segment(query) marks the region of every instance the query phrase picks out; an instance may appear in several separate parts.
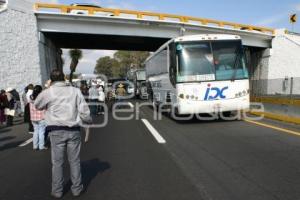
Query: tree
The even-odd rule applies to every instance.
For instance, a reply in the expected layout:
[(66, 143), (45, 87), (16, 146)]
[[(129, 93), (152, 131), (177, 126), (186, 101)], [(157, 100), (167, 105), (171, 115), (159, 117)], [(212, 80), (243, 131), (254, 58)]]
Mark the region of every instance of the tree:
[(98, 59), (95, 67), (94, 73), (99, 74), (103, 74), (107, 76), (108, 77), (118, 76), (119, 74), (119, 62), (115, 59), (108, 56), (106, 56)]
[(76, 70), (77, 64), (78, 66), (79, 61), (82, 57), (82, 51), (78, 49), (73, 49), (69, 51), (69, 55), (71, 59), (70, 68), (70, 74), (69, 76), (70, 80), (69, 78), (70, 83), (72, 83), (73, 75)]
[(149, 52), (133, 51), (118, 51), (114, 54), (113, 58), (107, 56), (98, 59), (95, 68), (94, 73), (98, 73), (103, 74), (109, 77), (125, 77), (130, 68), (132, 67), (136, 69), (141, 68), (143, 68), (143, 64), (148, 56), (149, 56)]
[(139, 51), (118, 51), (114, 54), (114, 58), (118, 60), (120, 63), (120, 65), (128, 70), (131, 67), (133, 67), (137, 69), (139, 68), (143, 68), (143, 64), (147, 58), (150, 54), (149, 52)]

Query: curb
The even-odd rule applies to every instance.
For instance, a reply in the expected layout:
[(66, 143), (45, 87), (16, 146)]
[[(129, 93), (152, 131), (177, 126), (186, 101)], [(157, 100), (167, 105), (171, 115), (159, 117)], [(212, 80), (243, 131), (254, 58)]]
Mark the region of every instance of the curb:
[(251, 102), (269, 103), (272, 104), (283, 105), (300, 106), (300, 100), (298, 99), (293, 99), (278, 97), (251, 97)]

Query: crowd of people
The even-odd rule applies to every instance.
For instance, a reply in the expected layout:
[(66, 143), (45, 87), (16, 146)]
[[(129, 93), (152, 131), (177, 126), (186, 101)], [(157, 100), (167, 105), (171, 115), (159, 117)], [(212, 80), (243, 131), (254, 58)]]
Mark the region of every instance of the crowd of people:
[(8, 126), (8, 127), (13, 125), (13, 122), (14, 116), (19, 116), (22, 114), (20, 97), (18, 91), (17, 93), (16, 89), (8, 88), (5, 90), (2, 89), (0, 92), (0, 125), (4, 125)]
[[(14, 122), (14, 118), (24, 116), (24, 122), (28, 124), (28, 133), (33, 134), (33, 150), (43, 150), (48, 148), (44, 146), (47, 139), (45, 136), (45, 128), (46, 126), (44, 122), (44, 111), (37, 110), (33, 105), (34, 101), (37, 97), (43, 90), (42, 86), (38, 85), (34, 86), (33, 84), (29, 84), (29, 85), (25, 87), (24, 92), (20, 99), (20, 96), (16, 89), (8, 88), (5, 90), (1, 90), (0, 97), (0, 125), (8, 127), (12, 126)], [(22, 99), (24, 108), (22, 111), (21, 100)]]
[[(24, 117), (24, 121), (28, 124), (28, 132), (33, 133), (33, 150), (47, 150), (46, 143), (48, 137), (51, 145), (52, 169), (52, 190), (51, 195), (56, 198), (61, 198), (63, 194), (63, 188), (64, 182), (63, 177), (63, 171), (64, 155), (66, 151), (70, 167), (71, 179), (72, 183), (71, 190), (74, 196), (79, 196), (83, 190), (83, 186), (81, 178), (80, 153), (81, 140), (80, 127), (81, 123), (92, 123), (89, 106), (86, 102), (81, 90), (70, 85), (65, 82), (65, 74), (60, 70), (56, 69), (51, 72), (50, 79), (45, 86), (29, 84), (24, 90), (21, 98), (16, 90), (9, 88), (5, 90), (1, 90), (0, 97), (0, 121), (3, 126), (13, 126), (14, 116)], [(97, 101), (101, 102), (105, 100), (105, 95), (103, 90), (100, 86), (96, 86), (94, 91), (90, 88), (90, 94), (87, 99), (91, 101), (97, 98)], [(23, 102), (23, 112), (21, 109), (21, 99)], [(97, 107), (95, 112), (101, 112)]]
[[(37, 85), (29, 84), (24, 89), (24, 91), (20, 99), (20, 96), (16, 89), (10, 88), (0, 91), (0, 125), (9, 127), (13, 125), (14, 117), (19, 116), (19, 117), (23, 116), (24, 121), (27, 125), (27, 130), (29, 134), (33, 134), (33, 149), (36, 150), (40, 149), (41, 150), (48, 148), (43, 145), (47, 143), (47, 138), (43, 132), (45, 132), (44, 111), (40, 111), (35, 109), (33, 104), (38, 95), (42, 92), (43, 88), (41, 85)], [(111, 98), (112, 94), (110, 93), (105, 94), (104, 86), (97, 84), (92, 84), (90, 87), (84, 83), (80, 85), (80, 90), (85, 99), (85, 101), (89, 103), (90, 110), (92, 115), (99, 115), (104, 114), (104, 109), (103, 105), (106, 103), (107, 99)], [(120, 96), (126, 96), (126, 91), (123, 84), (119, 84), (115, 91), (115, 95)], [(44, 89), (50, 87), (50, 83), (49, 81), (44, 85)], [(21, 100), (23, 104), (23, 109), (22, 111)], [(43, 136), (45, 139), (43, 140)]]
[[(105, 94), (104, 87), (98, 84), (94, 84), (89, 87), (85, 84), (81, 85), (80, 89), (73, 87), (65, 82), (65, 77), (62, 71), (56, 69), (51, 72), (50, 79), (44, 86), (30, 84), (26, 86), (21, 97), (15, 89), (9, 88), (0, 92), (0, 122), (1, 126), (13, 126), (14, 116), (24, 117), (24, 122), (28, 123), (28, 132), (33, 134), (33, 150), (44, 150), (48, 148), (47, 144), (49, 140), (51, 145), (52, 169), (52, 190), (51, 195), (56, 198), (61, 198), (63, 194), (63, 165), (65, 152), (67, 152), (68, 159), (70, 167), (71, 179), (72, 183), (71, 190), (74, 196), (79, 196), (83, 190), (81, 177), (80, 154), (81, 139), (80, 132), (80, 126), (84, 123), (90, 124), (92, 121), (91, 115), (98, 115), (104, 113), (103, 105), (107, 99)], [(115, 91), (115, 95), (121, 97), (126, 95), (126, 91), (123, 84), (119, 84)], [(23, 111), (21, 108), (21, 99), (23, 104)]]
[[(105, 103), (106, 97), (105, 93), (104, 92), (104, 88), (102, 85), (96, 84), (98, 85), (92, 85), (88, 90), (88, 92), (86, 88), (83, 92), (82, 90), (82, 95), (86, 95), (88, 101), (90, 106), (90, 110), (92, 115), (97, 115), (104, 114), (103, 104)], [(87, 87), (83, 87), (85, 88)]]

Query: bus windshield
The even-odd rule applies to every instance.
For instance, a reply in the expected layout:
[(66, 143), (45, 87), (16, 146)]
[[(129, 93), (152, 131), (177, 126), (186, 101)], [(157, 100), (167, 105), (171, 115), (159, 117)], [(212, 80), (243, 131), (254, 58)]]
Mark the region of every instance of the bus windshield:
[(178, 67), (177, 82), (184, 82), (207, 81), (220, 81), (225, 80), (244, 79), (248, 79), (248, 74), (245, 63), (242, 49), (241, 45), (241, 41), (212, 41), (210, 42), (176, 43), (176, 52), (178, 60)]

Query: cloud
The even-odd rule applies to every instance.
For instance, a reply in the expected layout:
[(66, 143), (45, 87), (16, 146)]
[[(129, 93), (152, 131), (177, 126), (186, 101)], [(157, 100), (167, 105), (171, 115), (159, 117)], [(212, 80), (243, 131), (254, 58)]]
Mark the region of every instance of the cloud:
[(288, 19), (289, 14), (287, 13), (280, 13), (282, 14), (274, 15), (274, 16), (263, 19), (255, 23), (255, 24), (263, 26), (270, 26), (275, 24), (285, 19)]
[[(113, 57), (113, 54), (117, 51), (109, 50), (82, 50), (83, 56), (83, 57), (79, 62), (76, 71), (76, 73), (80, 73), (91, 74), (93, 73), (96, 62), (100, 57), (108, 56)], [(70, 60), (68, 52), (70, 50), (66, 49), (63, 49), (63, 56), (62, 56), (65, 62), (64, 67), (64, 71), (67, 75), (70, 71), (69, 68), (71, 60)]]

